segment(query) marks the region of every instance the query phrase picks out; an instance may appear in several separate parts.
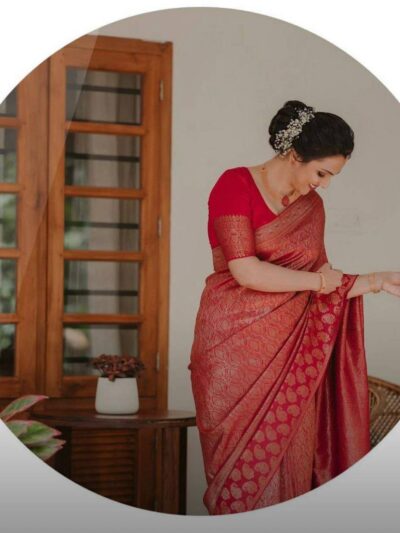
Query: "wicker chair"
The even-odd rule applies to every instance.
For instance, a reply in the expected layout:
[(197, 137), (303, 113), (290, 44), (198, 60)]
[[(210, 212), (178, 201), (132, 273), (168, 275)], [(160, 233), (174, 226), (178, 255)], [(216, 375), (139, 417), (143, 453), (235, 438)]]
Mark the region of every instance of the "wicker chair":
[(370, 429), (371, 447), (373, 447), (381, 441), (400, 419), (400, 386), (368, 375), (369, 396), (370, 404)]

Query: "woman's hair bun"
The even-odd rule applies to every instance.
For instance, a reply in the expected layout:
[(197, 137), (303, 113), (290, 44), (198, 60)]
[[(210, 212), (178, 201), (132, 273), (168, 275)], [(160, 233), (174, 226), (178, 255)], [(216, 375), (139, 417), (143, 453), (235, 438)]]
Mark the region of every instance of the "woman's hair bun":
[(293, 147), (303, 160), (305, 162), (315, 159), (341, 154), (346, 157), (350, 156), (354, 146), (354, 133), (348, 124), (340, 117), (331, 113), (325, 112), (315, 112), (314, 108), (298, 100), (288, 100), (284, 104), (277, 112), (271, 121), (268, 129), (269, 137), (269, 143), (275, 151), (279, 151), (276, 146), (278, 145), (276, 137), (277, 133), (287, 128), (291, 120), (299, 118), (299, 111), (313, 112), (314, 117), (303, 125), (301, 132), (292, 142)]

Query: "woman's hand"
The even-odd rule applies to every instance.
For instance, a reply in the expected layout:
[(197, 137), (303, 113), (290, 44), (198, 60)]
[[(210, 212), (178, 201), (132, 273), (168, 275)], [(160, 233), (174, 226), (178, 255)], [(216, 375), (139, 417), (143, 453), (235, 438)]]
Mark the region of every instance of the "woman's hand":
[(378, 285), (381, 289), (390, 294), (400, 297), (400, 272), (395, 272), (390, 271), (386, 272), (377, 272), (376, 277), (378, 281)]
[(332, 269), (330, 263), (326, 263), (316, 272), (321, 272), (324, 277), (326, 282), (326, 286), (323, 290), (318, 293), (323, 294), (328, 294), (334, 291), (337, 287), (341, 285), (342, 281), (343, 274), (342, 270)]

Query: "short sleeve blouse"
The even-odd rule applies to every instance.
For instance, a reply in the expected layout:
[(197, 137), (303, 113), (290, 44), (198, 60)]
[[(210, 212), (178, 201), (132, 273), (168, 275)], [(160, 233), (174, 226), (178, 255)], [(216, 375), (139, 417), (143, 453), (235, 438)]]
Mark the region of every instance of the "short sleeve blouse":
[(209, 194), (208, 205), (209, 214), (208, 223), (208, 234), (211, 247), (221, 246), (224, 256), (227, 261), (238, 258), (256, 255), (254, 233), (255, 228), (259, 225), (273, 219), (276, 215), (268, 209), (247, 167), (237, 167), (224, 171), (220, 176)]

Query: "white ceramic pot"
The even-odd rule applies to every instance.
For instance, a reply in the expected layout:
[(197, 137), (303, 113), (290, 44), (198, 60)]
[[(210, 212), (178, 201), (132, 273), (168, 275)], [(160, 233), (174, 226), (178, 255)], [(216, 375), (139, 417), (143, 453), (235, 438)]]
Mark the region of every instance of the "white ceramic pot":
[(137, 382), (135, 377), (117, 378), (112, 382), (106, 377), (98, 377), (95, 402), (95, 408), (98, 413), (105, 414), (135, 414), (139, 409), (139, 402)]

